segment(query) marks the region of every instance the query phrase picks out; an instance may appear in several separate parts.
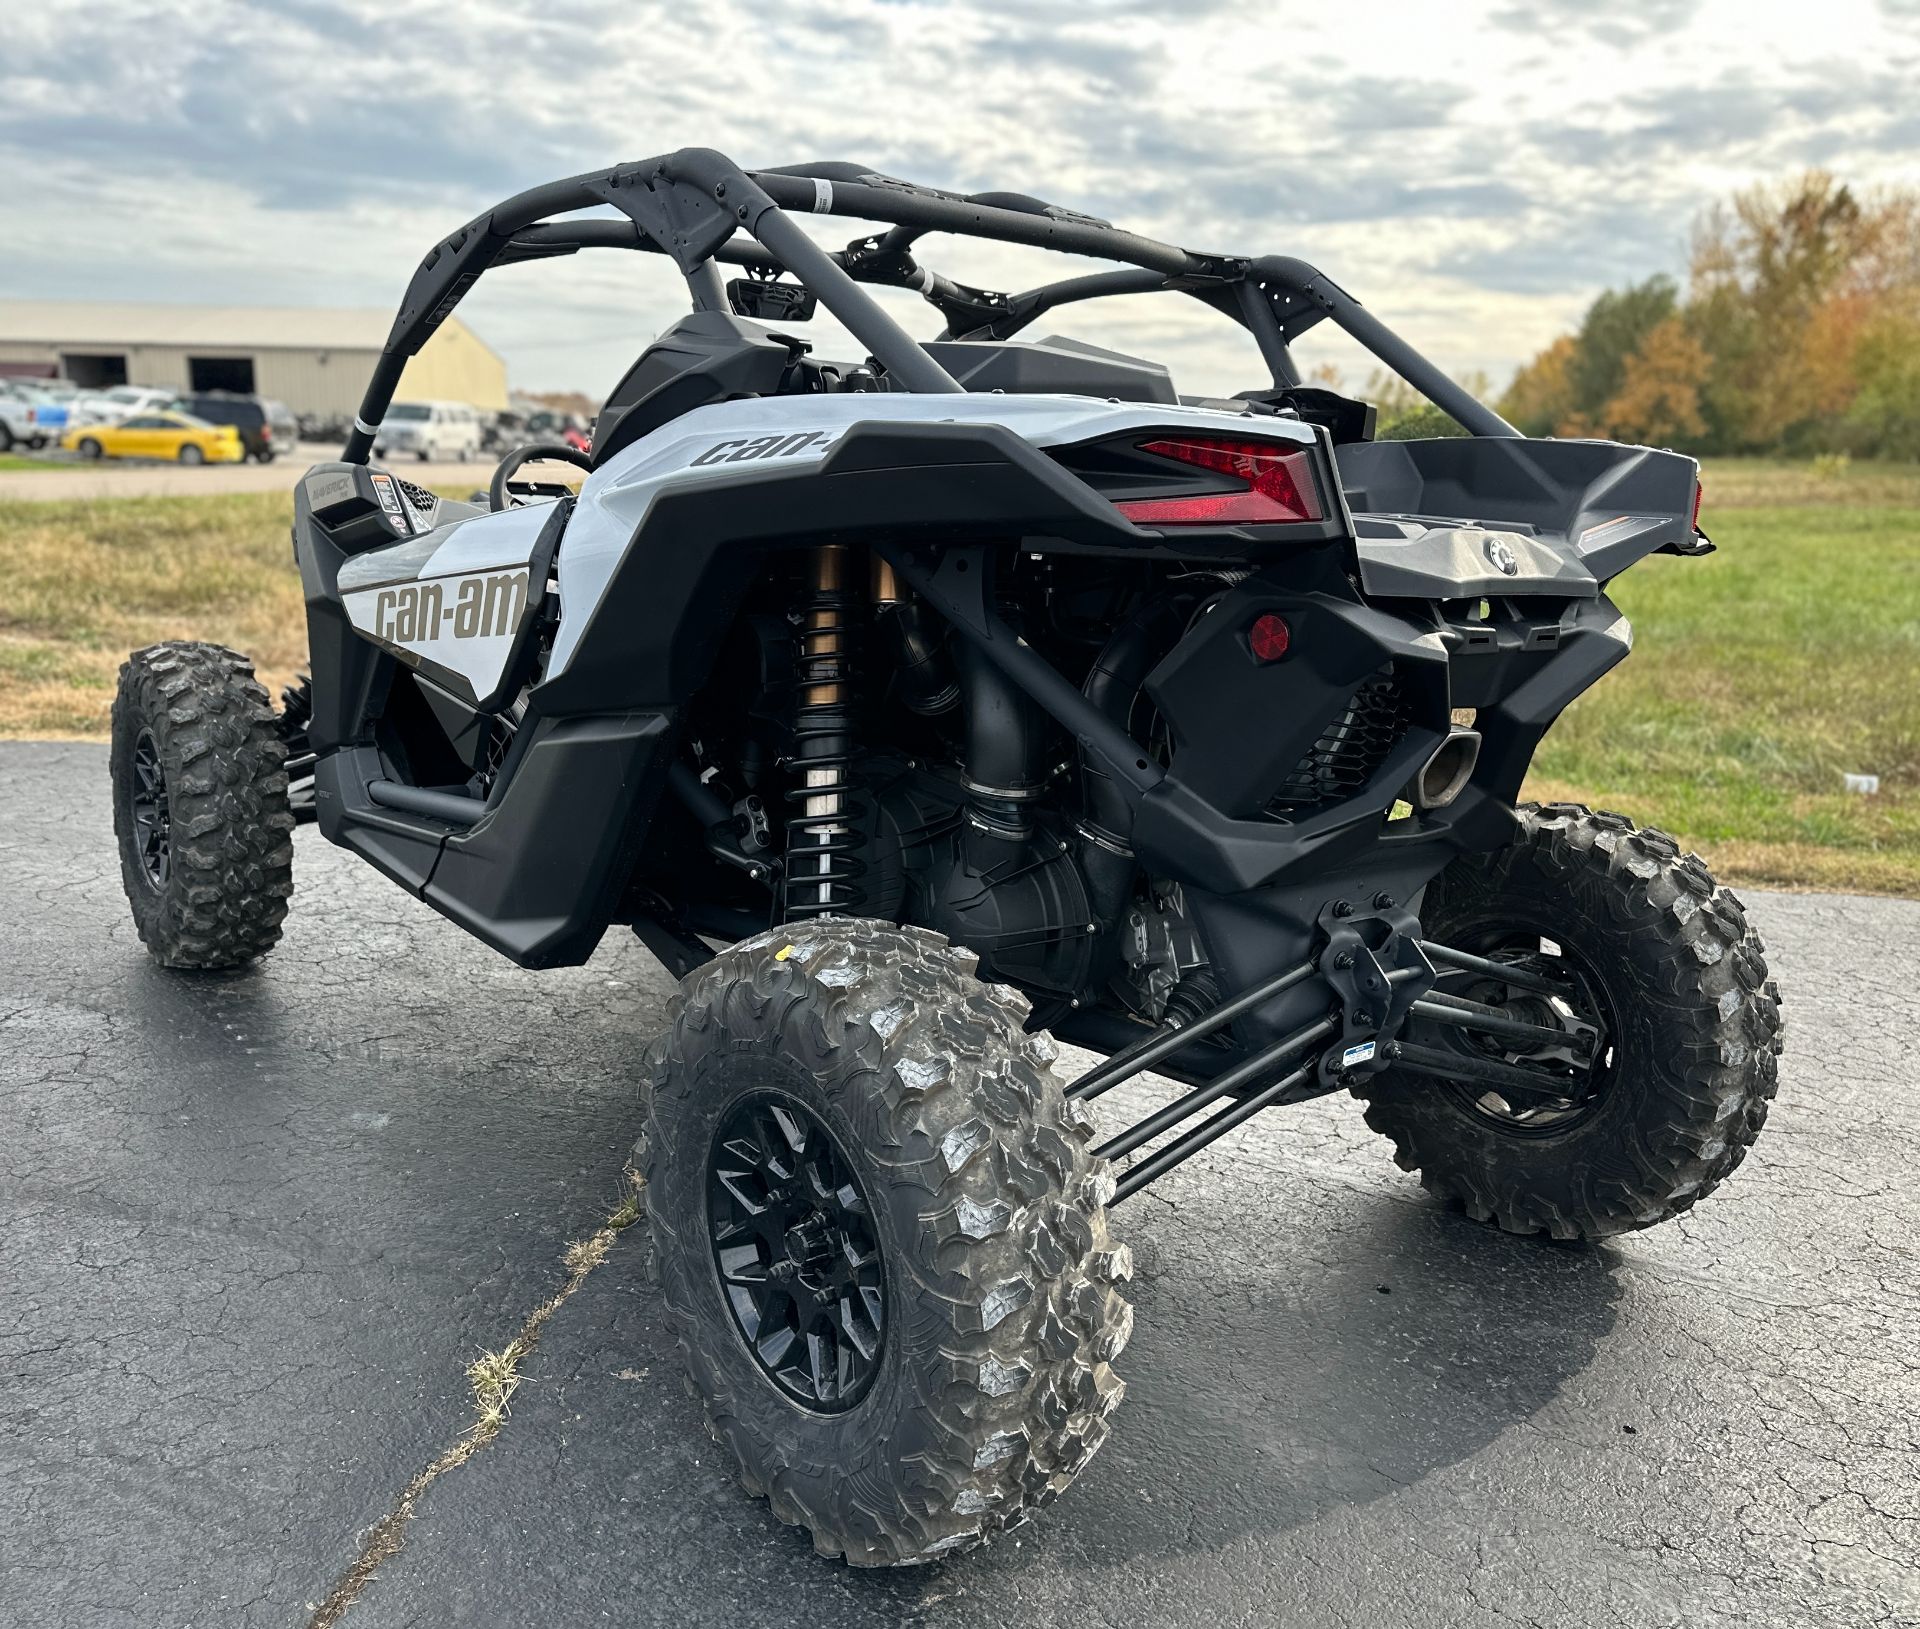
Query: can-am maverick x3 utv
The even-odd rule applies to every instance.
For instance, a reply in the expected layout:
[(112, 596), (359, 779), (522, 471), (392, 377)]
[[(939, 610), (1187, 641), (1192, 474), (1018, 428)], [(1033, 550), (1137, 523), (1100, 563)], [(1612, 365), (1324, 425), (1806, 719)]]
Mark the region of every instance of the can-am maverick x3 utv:
[[(840, 163), (751, 172), (694, 148), (526, 191), (451, 234), (415, 273), (344, 455), (300, 483), (294, 537), (311, 632), (310, 741), (320, 830), (524, 967), (579, 964), (622, 922), (682, 981), (668, 1034), (648, 1053), (647, 1196), (665, 1301), (715, 1431), (777, 1514), (856, 1563), (918, 1562), (1002, 1531), (1059, 1492), (1105, 1439), (1131, 1316), (1107, 1210), (1263, 1110), (1347, 1089), (1428, 1187), (1513, 1232), (1595, 1237), (1652, 1224), (1690, 1207), (1738, 1165), (1775, 1093), (1779, 998), (1738, 900), (1662, 833), (1573, 805), (1515, 806), (1531, 754), (1560, 711), (1628, 653), (1631, 633), (1605, 586), (1648, 553), (1702, 554), (1694, 460), (1610, 442), (1525, 440), (1307, 263), (1184, 251), (1015, 193), (955, 196)], [(444, 501), (367, 462), (403, 367), (484, 270), (592, 247), (662, 252), (684, 275), (694, 306), (635, 361), (598, 416), (591, 452), (521, 446), (499, 464), (486, 505)], [(113, 790), (126, 882), (143, 940), (168, 966), (227, 967), (275, 943), (291, 885), (284, 742), (243, 656), (174, 643), (132, 657), (114, 714)], [(1163, 366), (1064, 340), (1015, 341), (1039, 315), (1072, 302), (1155, 291), (1200, 301), (1249, 334), (1267, 377), (1232, 401), (1180, 397)], [(1374, 443), (1370, 407), (1302, 383), (1290, 342), (1329, 319), (1470, 431), (1466, 438)], [(917, 263), (918, 240), (945, 231), (1122, 263), (1013, 296), (957, 284)], [(1152, 1068), (1191, 1088), (1167, 1107), (1099, 1141), (1088, 1101)], [(820, 301), (871, 354), (830, 362), (788, 331)], [(940, 338), (917, 343), (862, 285), (918, 290), (945, 321)], [(884, 228), (829, 254), (789, 212), (852, 216)], [(1062, 1086), (1047, 1031), (1111, 1056)], [(578, 493), (514, 479), (536, 455), (582, 466)]]

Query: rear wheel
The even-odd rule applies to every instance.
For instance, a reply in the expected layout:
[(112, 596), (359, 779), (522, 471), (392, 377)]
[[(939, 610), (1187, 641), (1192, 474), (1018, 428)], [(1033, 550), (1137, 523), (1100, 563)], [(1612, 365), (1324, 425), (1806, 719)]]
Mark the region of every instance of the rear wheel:
[(1110, 1367), (1131, 1330), (1131, 1310), (1114, 1286), (1130, 1275), (1130, 1255), (1107, 1238), (1111, 1173), (1090, 1155), (1091, 1117), (1061, 1096), (1046, 1038), (1024, 1034), (1025, 1000), (974, 978), (975, 958), (927, 931), (828, 919), (780, 928), (731, 949), (684, 981), (670, 1031), (656, 1049), (646, 1147), (647, 1199), (665, 1302), (713, 1431), (735, 1459), (743, 1483), (784, 1521), (809, 1528), (817, 1550), (863, 1566), (918, 1563), (985, 1540), (1059, 1494), (1102, 1443), (1124, 1388)]
[(111, 773), (123, 882), (140, 938), (157, 961), (174, 968), (210, 969), (236, 966), (257, 958), (278, 942), (291, 890), (292, 828), (282, 747), (267, 696), (244, 657), (216, 646), (178, 641), (138, 651), (123, 665), (112, 715)]
[[(1506, 850), (1457, 860), (1430, 888), (1421, 921), (1426, 937), (1511, 972), (1441, 970), (1436, 991), (1565, 1037), (1513, 1039), (1416, 1018), (1404, 1043), (1460, 1058), (1457, 1077), (1391, 1070), (1355, 1089), (1368, 1100), (1367, 1123), (1394, 1141), (1397, 1163), (1474, 1216), (1514, 1232), (1595, 1238), (1653, 1225), (1689, 1209), (1737, 1168), (1764, 1124), (1775, 1091), (1782, 1030), (1779, 992), (1738, 898), (1665, 834), (1575, 805), (1522, 808), (1523, 835)], [(1482, 1064), (1523, 1068), (1546, 1088), (1524, 1094), (1473, 1073)]]
[(196, 445), (188, 443), (182, 445), (179, 450), (177, 456), (179, 462), (186, 465), (199, 465), (205, 462), (205, 452)]

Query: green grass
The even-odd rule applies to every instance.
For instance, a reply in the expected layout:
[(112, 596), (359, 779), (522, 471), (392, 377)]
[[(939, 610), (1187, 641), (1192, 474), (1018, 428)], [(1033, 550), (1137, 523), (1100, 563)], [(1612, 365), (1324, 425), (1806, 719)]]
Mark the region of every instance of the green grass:
[(166, 638), (204, 638), (249, 652), (271, 688), (287, 681), (306, 658), (303, 604), (289, 544), (290, 500), (287, 493), (230, 496), (0, 503), (0, 553), (8, 578), (0, 599), (0, 737), (103, 737), (120, 664), (130, 650)]
[(1740, 459), (1708, 460), (1703, 467), (1703, 528), (1716, 537), (1719, 518), (1729, 508), (1808, 507), (1920, 508), (1920, 463), (1836, 460)]
[[(1531, 792), (1612, 806), (1673, 831), (1733, 881), (1920, 895), (1920, 468), (1859, 464), (1826, 473), (1782, 462), (1742, 461), (1709, 465), (1703, 523), (1720, 548), (1708, 559), (1651, 558), (1620, 577), (1612, 592), (1636, 626), (1636, 651), (1560, 721), (1541, 751)], [(0, 601), (0, 736), (103, 736), (118, 667), (128, 650), (167, 637), (209, 638), (251, 652), (273, 688), (304, 662), (302, 606), (288, 546), (289, 497), (273, 494), (0, 504), (0, 553), (9, 574)], [(1883, 790), (1868, 798), (1840, 790), (1843, 771), (1878, 773)]]
[(41, 471), (64, 467), (46, 460), (25, 457), (8, 453), (0, 455), (0, 472), (31, 471)]
[[(1705, 473), (1709, 509), (1701, 519), (1720, 551), (1697, 561), (1658, 556), (1632, 568), (1613, 585), (1613, 596), (1635, 624), (1635, 652), (1563, 716), (1536, 759), (1536, 792), (1601, 802), (1669, 828), (1737, 876), (1768, 883), (1920, 894), (1920, 471), (1855, 466), (1841, 477), (1906, 498), (1902, 505), (1830, 504), (1785, 496), (1810, 489), (1812, 476), (1785, 465), (1722, 465)], [(1764, 492), (1782, 501), (1761, 507), (1713, 506), (1721, 489)], [(1845, 771), (1878, 774), (1881, 793), (1862, 797), (1840, 789)]]

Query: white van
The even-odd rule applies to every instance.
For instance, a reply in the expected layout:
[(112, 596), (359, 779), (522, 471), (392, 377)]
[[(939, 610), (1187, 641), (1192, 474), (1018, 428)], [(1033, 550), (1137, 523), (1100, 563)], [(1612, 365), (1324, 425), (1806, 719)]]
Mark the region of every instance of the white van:
[(439, 401), (396, 401), (389, 407), (376, 439), (374, 456), (381, 460), (410, 453), (422, 462), (466, 462), (479, 456), (482, 427), (479, 413), (468, 404)]

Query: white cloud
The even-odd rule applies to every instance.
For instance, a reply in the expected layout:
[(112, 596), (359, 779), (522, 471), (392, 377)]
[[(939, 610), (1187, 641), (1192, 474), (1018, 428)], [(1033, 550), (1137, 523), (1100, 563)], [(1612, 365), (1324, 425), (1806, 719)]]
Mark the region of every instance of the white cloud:
[[(1920, 131), (1907, 89), (1920, 79), (1920, 36), (1900, 4), (1829, 0), (1812, 30), (1804, 10), (1735, 0), (1649, 0), (1602, 10), (1571, 0), (1441, 7), (1404, 0), (1341, 8), (1084, 0), (715, 0), (666, 6), (619, 0), (275, 0), (91, 0), (85, 7), (12, 6), (0, 24), (0, 291), (10, 295), (392, 305), (421, 252), (447, 229), (522, 186), (687, 144), (718, 146), (748, 165), (843, 157), (944, 187), (1022, 189), (1203, 249), (1291, 253), (1316, 262), (1448, 367), (1502, 376), (1608, 283), (1682, 267), (1690, 217), (1728, 189), (1818, 161), (1857, 181), (1920, 180)], [(525, 385), (604, 388), (683, 302), (666, 262), (644, 256), (585, 256), (496, 274), (465, 310)], [(1163, 355), (1191, 389), (1252, 383), (1245, 339), (1197, 305), (1133, 300), (1057, 322), (1084, 337)], [(962, 280), (1018, 287), (1044, 278), (1033, 255), (996, 246), (937, 243), (926, 257)]]

